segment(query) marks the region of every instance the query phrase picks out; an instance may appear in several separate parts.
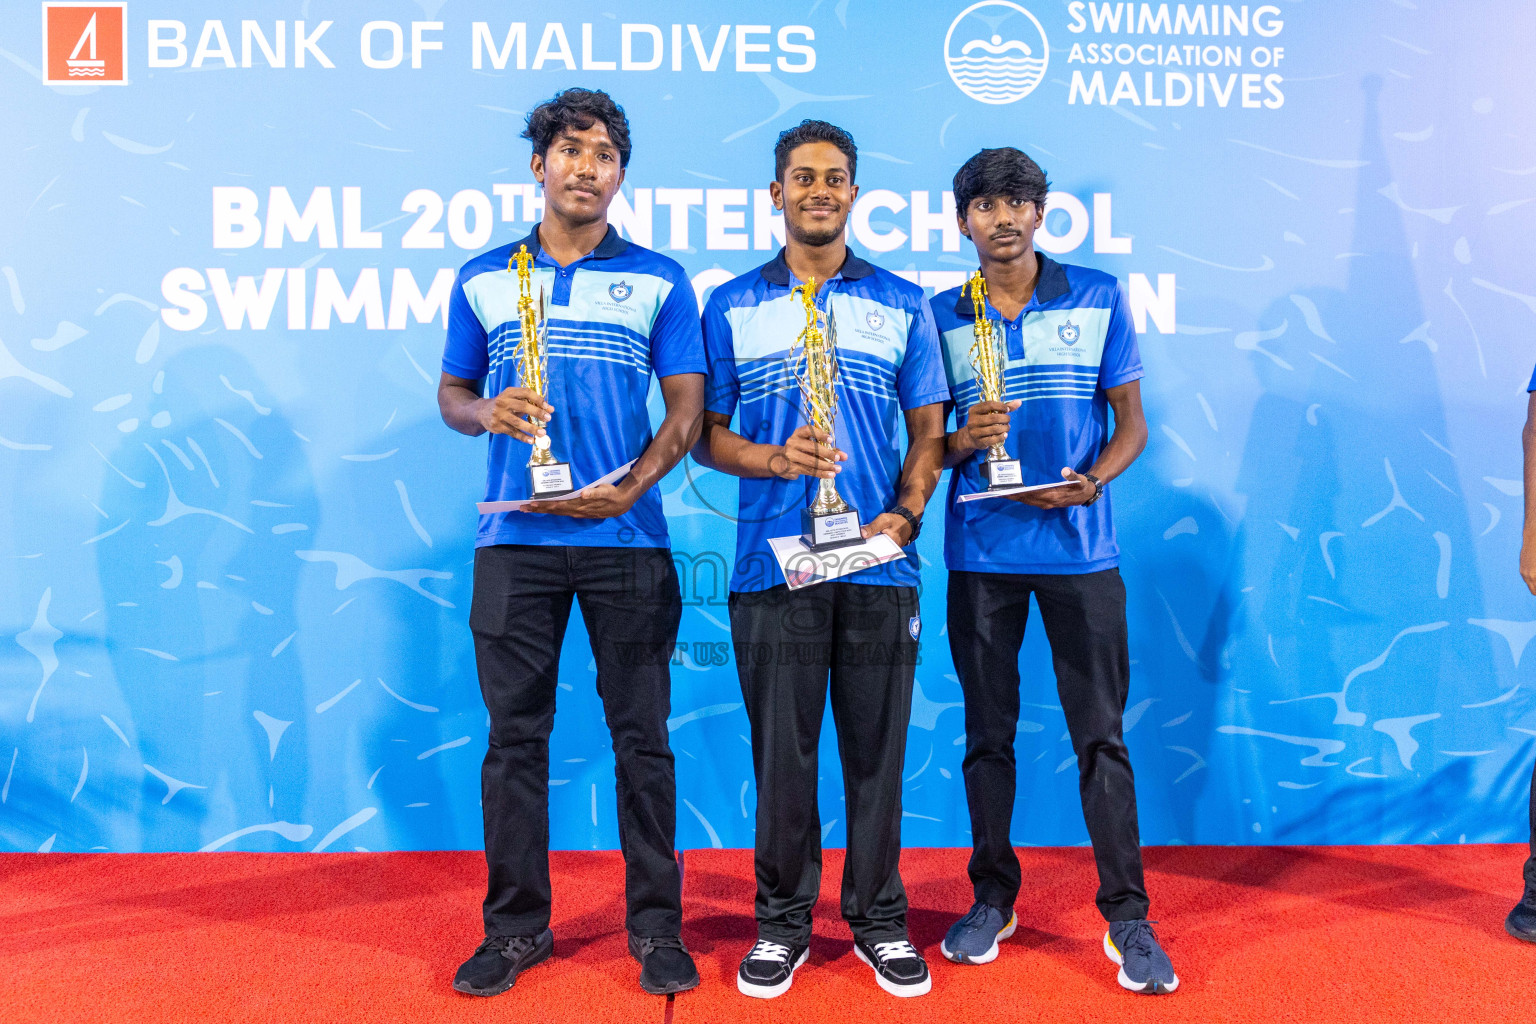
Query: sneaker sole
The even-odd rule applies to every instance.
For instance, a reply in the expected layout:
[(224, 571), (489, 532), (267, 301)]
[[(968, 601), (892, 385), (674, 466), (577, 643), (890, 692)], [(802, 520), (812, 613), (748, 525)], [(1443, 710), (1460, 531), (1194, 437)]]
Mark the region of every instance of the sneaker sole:
[(749, 997), (763, 999), (770, 999), (781, 995), (788, 991), (792, 984), (795, 971), (808, 960), (809, 949), (808, 947), (791, 966), (789, 977), (781, 983), (769, 986), (753, 984), (744, 980), (738, 971), (737, 983), (739, 993)]
[[(919, 983), (903, 985), (890, 981), (875, 968), (875, 977), (878, 985), (885, 991), (894, 996), (903, 998), (920, 996), (929, 993), (931, 989), (931, 973)], [(856, 943), (854, 950), (858, 958), (874, 970), (874, 965)]]
[(1123, 969), (1123, 958), (1110, 940), (1109, 933), (1106, 932), (1103, 939), (1104, 952), (1111, 961), (1120, 966), (1117, 978), (1118, 983), (1127, 990), (1140, 994), (1171, 994), (1179, 987), (1179, 978), (1175, 975), (1172, 982), (1166, 985), (1155, 980), (1139, 985), (1131, 980)]
[(967, 964), (983, 964), (991, 962), (998, 956), (1000, 942), (1009, 938), (1015, 933), (1017, 922), (1016, 914), (1010, 918), (1008, 923), (995, 937), (988, 950), (981, 954), (975, 956), (961, 952), (952, 952), (947, 946), (946, 942), (941, 942), (941, 952), (944, 957), (954, 963)]
[(536, 948), (534, 959), (513, 971), (505, 982), (489, 988), (477, 988), (455, 980), (452, 986), (455, 992), (478, 997), (490, 997), (504, 993), (514, 986), (518, 977), (525, 971), (547, 960), (553, 953), (553, 940), (552, 935), (548, 947), (541, 952)]

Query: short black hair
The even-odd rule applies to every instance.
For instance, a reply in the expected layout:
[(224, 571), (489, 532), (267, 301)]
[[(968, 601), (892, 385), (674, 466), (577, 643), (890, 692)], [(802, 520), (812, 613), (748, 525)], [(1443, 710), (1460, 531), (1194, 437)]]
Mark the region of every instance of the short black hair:
[(1044, 212), (1049, 186), (1045, 173), (1033, 159), (1016, 148), (1004, 147), (992, 149), (983, 149), (966, 161), (955, 174), (952, 185), (956, 211), (963, 220), (972, 200), (978, 197), (1003, 196), (1033, 202), (1037, 212)]
[(544, 155), (562, 132), (587, 130), (599, 121), (603, 123), (610, 139), (619, 152), (621, 168), (627, 166), (631, 152), (629, 123), (623, 110), (605, 91), (570, 88), (556, 94), (553, 98), (535, 107), (527, 116), (522, 137), (531, 141), (535, 152)]
[(775, 180), (782, 184), (790, 155), (795, 148), (808, 143), (827, 142), (835, 146), (848, 158), (850, 183), (856, 178), (857, 151), (853, 138), (848, 132), (827, 122), (813, 119), (806, 119), (799, 124), (780, 133), (775, 146)]

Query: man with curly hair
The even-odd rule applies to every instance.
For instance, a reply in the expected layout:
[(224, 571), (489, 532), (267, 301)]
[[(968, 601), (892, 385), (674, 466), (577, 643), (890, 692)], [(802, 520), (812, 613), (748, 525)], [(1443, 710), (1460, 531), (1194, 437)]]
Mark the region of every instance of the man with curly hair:
[[(640, 984), (648, 993), (671, 994), (698, 986), (699, 974), (681, 939), (681, 871), (674, 854), (675, 776), (666, 723), (671, 708), (669, 663), (682, 613), (679, 587), (656, 483), (684, 456), (700, 431), (705, 369), (696, 298), (689, 279), (677, 262), (620, 238), (606, 218), (631, 154), (629, 124), (621, 108), (602, 91), (567, 89), (529, 113), (524, 135), (532, 144), (531, 170), (544, 192), (544, 218), (527, 237), (477, 256), (464, 264), (451, 294), (449, 326), (438, 395), (444, 422), (468, 436), (490, 433), (487, 501), (530, 499), (529, 444), (550, 449), (582, 488), (574, 499), (532, 501), (520, 510), (480, 516), (470, 624), (491, 731), (481, 779), (489, 889), (484, 904), (485, 939), (454, 977), (455, 990), (484, 997), (508, 990), (520, 972), (551, 956), (548, 797), (549, 748), (561, 647), (573, 600), (579, 602), (597, 666), (596, 684), (614, 749), (620, 841), (625, 861), (629, 951), (642, 965)], [(518, 275), (510, 263), (523, 246), (532, 257), (534, 292), (545, 296), (549, 383), (542, 396), (520, 386), (514, 350), (521, 339)], [(646, 403), (652, 375), (658, 379), (667, 414), (653, 435)], [(627, 474), (613, 483), (591, 484), (631, 461)]]

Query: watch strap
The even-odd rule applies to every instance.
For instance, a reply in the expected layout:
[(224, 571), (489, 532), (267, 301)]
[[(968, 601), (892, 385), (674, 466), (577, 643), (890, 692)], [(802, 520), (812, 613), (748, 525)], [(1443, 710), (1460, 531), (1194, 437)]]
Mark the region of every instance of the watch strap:
[(921, 530), (921, 521), (912, 511), (901, 505), (896, 505), (889, 509), (890, 513), (899, 515), (906, 519), (910, 526), (912, 531), (909, 543), (914, 542), (917, 538)]

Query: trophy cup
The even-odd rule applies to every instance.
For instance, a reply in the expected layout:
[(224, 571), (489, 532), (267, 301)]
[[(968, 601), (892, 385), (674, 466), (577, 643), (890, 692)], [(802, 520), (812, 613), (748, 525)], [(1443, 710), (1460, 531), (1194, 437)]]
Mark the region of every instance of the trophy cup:
[[(523, 244), (509, 261), (509, 272), (515, 261), (519, 287), (518, 311), (520, 318), (520, 340), (514, 352), (518, 368), (520, 385), (538, 398), (545, 398), (548, 385), (548, 341), (543, 288), (540, 288), (536, 314), (531, 291), (533, 257)], [(535, 499), (556, 497), (574, 491), (570, 464), (556, 460), (551, 450), (551, 439), (547, 431), (536, 437), (527, 466), (530, 496)]]
[[(788, 354), (791, 368), (803, 396), (808, 423), (826, 435), (822, 444), (830, 450), (835, 448), (833, 434), (837, 399), (835, 390), (839, 374), (836, 350), (835, 318), (830, 311), (824, 316), (815, 304), (817, 284), (813, 277), (806, 284), (797, 286), (791, 292), (791, 299), (798, 295), (805, 309), (806, 323)], [(816, 496), (811, 506), (802, 511), (802, 543), (812, 551), (819, 552), (862, 542), (861, 522), (858, 512), (838, 495), (833, 480), (819, 478)]]
[[(984, 401), (1005, 402), (1005, 385), (1004, 374), (1005, 354), (1002, 340), (995, 324), (986, 315), (986, 283), (979, 268), (967, 282), (975, 313), (974, 326), (974, 339), (969, 355), (977, 380), (980, 399)], [(1009, 456), (1002, 442), (988, 447), (982, 466), (982, 476), (989, 491), (1023, 485), (1020, 461)]]

